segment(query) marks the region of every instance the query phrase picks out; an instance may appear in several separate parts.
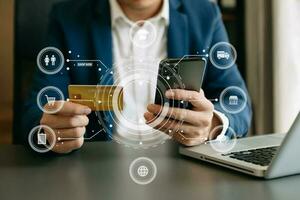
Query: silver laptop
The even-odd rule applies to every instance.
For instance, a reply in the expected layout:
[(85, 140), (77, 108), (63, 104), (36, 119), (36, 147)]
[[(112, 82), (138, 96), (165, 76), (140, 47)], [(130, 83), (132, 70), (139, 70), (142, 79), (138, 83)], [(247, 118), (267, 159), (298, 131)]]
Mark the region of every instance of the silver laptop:
[(233, 148), (227, 152), (216, 151), (212, 143), (208, 143), (193, 147), (181, 147), (180, 152), (181, 154), (215, 164), (258, 177), (263, 177), (268, 179), (291, 175), (296, 174), (300, 174), (300, 161), (299, 157), (300, 151), (300, 111), (292, 126), (286, 134), (281, 134), (277, 133), (266, 135), (237, 139)]

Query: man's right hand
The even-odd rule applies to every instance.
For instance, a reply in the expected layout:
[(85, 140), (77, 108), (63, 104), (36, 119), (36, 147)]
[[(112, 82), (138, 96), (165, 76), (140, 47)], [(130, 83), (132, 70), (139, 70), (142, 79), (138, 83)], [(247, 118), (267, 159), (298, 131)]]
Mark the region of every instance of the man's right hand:
[[(87, 128), (84, 128), (88, 125), (89, 121), (87, 115), (91, 114), (91, 110), (89, 107), (74, 103), (65, 101), (67, 102), (63, 102), (62, 108), (58, 112), (54, 114), (50, 114), (44, 113), (40, 121), (40, 125), (46, 125), (53, 129), (56, 135), (56, 143), (52, 150), (57, 153), (68, 153), (76, 149), (80, 148), (83, 144), (84, 140), (83, 136)], [(52, 110), (54, 106), (60, 106), (62, 102), (55, 102), (55, 104), (50, 106)], [(50, 108), (48, 104), (45, 105), (45, 109), (46, 111), (48, 106)]]

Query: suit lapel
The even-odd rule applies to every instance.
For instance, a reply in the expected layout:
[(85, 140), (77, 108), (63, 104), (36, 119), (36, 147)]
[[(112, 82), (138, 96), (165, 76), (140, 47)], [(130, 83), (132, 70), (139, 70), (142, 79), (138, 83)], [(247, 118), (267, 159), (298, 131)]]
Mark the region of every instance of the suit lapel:
[(181, 4), (182, 3), (177, 0), (170, 0), (170, 22), (168, 30), (168, 40), (167, 44), (168, 52), (168, 57), (174, 58), (183, 56), (189, 54), (189, 40), (188, 27), (187, 16), (179, 11)]
[[(91, 28), (92, 38), (94, 49), (94, 54), (96, 58), (96, 59), (101, 60), (104, 65), (106, 66), (107, 70), (111, 70), (112, 66), (112, 35), (111, 26), (110, 9), (108, 0), (97, 0), (98, 4), (96, 4), (96, 11), (95, 15), (92, 20)], [(98, 80), (100, 80), (100, 76), (104, 75), (105, 70), (101, 70), (101, 72), (98, 72)], [(113, 83), (113, 79), (108, 79), (110, 80), (105, 83), (101, 83), (103, 84), (112, 85)], [(102, 67), (102, 69), (106, 69), (104, 68)]]

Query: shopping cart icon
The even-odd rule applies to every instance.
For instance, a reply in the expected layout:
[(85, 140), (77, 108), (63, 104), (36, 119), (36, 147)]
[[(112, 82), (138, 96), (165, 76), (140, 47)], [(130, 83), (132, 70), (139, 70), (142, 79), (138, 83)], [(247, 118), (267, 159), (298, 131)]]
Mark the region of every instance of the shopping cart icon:
[(49, 105), (50, 106), (54, 106), (54, 105), (56, 98), (54, 97), (50, 97), (47, 95), (45, 95), (46, 98)]

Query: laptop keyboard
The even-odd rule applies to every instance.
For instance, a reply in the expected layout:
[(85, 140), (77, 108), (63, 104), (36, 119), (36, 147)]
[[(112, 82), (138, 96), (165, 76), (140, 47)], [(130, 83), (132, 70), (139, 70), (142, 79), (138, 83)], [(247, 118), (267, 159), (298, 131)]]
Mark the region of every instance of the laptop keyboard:
[(267, 166), (271, 163), (272, 159), (276, 153), (279, 147), (280, 146), (274, 146), (272, 147), (260, 148), (256, 149), (246, 150), (245, 151), (233, 152), (228, 154), (224, 154), (224, 156), (228, 156), (231, 158), (259, 165), (263, 166)]

